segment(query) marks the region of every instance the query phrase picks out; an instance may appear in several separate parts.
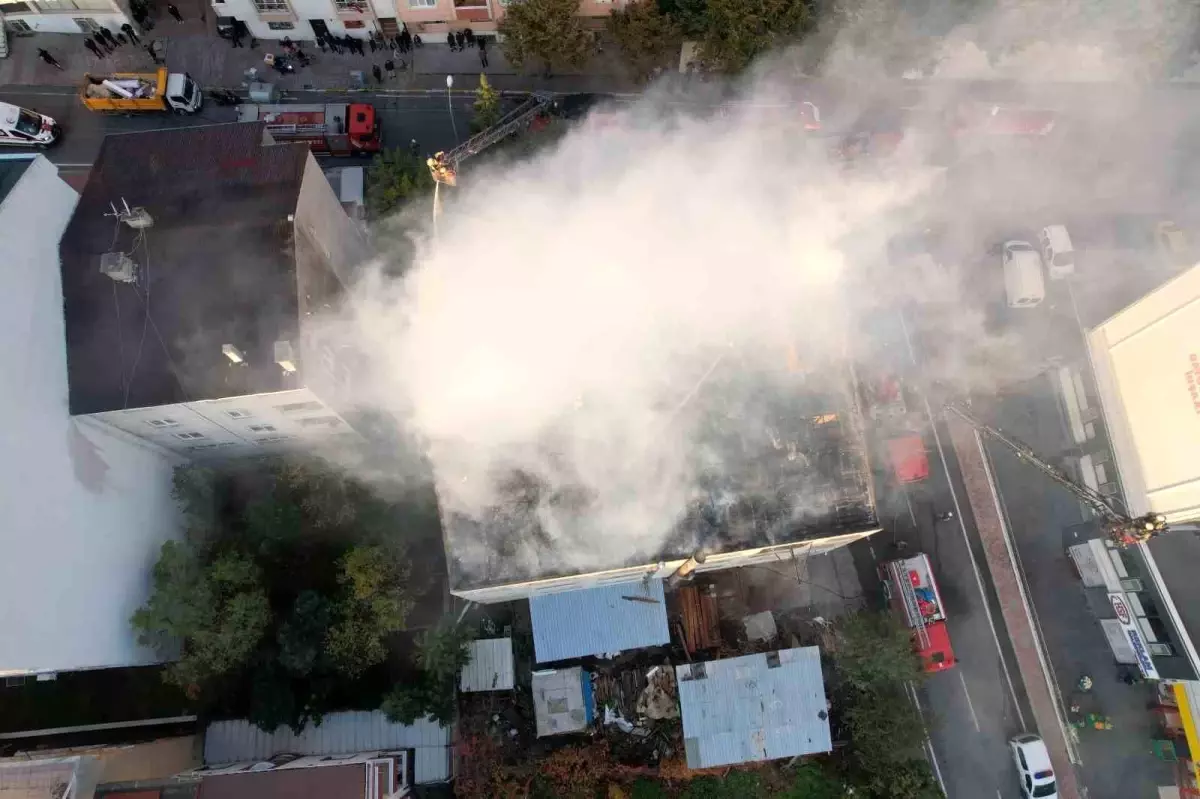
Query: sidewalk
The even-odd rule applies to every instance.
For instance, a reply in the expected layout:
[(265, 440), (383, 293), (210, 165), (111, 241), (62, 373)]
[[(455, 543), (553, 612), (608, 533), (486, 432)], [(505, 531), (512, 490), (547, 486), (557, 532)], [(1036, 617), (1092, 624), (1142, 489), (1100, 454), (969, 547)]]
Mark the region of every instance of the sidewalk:
[[(247, 70), (257, 68), (257, 80), (272, 83), (284, 91), (324, 90), (333, 91), (364, 88), (353, 72), (361, 72), (366, 90), (445, 90), (447, 74), (455, 77), (455, 90), (473, 91), (482, 72), (501, 91), (611, 92), (636, 91), (638, 87), (625, 77), (614, 46), (595, 56), (583, 72), (562, 74), (546, 78), (517, 70), (506, 61), (501, 47), (493, 41), (487, 51), (489, 66), (482, 69), (478, 49), (452, 53), (444, 42), (430, 42), (403, 57), (408, 66), (393, 80), (376, 83), (372, 77), (372, 65), (382, 67), (391, 54), (383, 51), (372, 53), (368, 46), (364, 56), (321, 52), (313, 42), (304, 42), (304, 50), (312, 59), (312, 65), (285, 76), (263, 63), (264, 54), (282, 52), (276, 41), (260, 40), (257, 49), (236, 48), (216, 35), (212, 20), (189, 16), (185, 8), (185, 22), (180, 24), (168, 18), (156, 20), (155, 28), (143, 37), (141, 45), (125, 45), (101, 60), (84, 48), (84, 36), (69, 34), (39, 34), (28, 37), (10, 37), (11, 56), (0, 61), (0, 86), (77, 86), (86, 72), (151, 71), (155, 65), (143, 46), (154, 39), (162, 42), (166, 64), (172, 71), (187, 72), (205, 88), (241, 89), (248, 83)], [(50, 52), (66, 69), (61, 71), (42, 62), (36, 55), (40, 47)]]

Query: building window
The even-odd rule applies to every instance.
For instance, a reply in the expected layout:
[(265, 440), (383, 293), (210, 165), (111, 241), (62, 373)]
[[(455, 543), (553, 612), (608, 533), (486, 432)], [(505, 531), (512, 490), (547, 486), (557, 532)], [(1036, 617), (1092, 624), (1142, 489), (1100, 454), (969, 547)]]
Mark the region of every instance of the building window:
[(231, 419), (245, 419), (250, 418), (254, 415), (250, 412), (242, 409), (232, 409), (225, 412)]
[(259, 424), (255, 425), (251, 425), (247, 428), (252, 432), (259, 433), (265, 433), (276, 432), (277, 428), (275, 426), (268, 424)]
[(174, 427), (179, 425), (179, 422), (173, 419), (164, 417), (164, 418), (146, 420), (146, 423), (152, 427), (160, 429)]
[(291, 11), (286, 0), (254, 0), (254, 6), (259, 13), (285, 13)]
[(113, 11), (114, 5), (108, 0), (36, 0), (32, 5), (42, 12), (72, 11), (77, 10)]
[(366, 13), (368, 9), (367, 4), (364, 0), (334, 0), (335, 9), (339, 12), (351, 12)]
[(311, 410), (319, 410), (323, 408), (321, 402), (311, 401), (306, 401), (281, 405), (275, 407), (280, 411), (284, 413), (290, 413)]
[(181, 440), (189, 441), (190, 440), (198, 440), (207, 438), (204, 434), (196, 432), (186, 432), (175, 433), (175, 437)]
[(285, 21), (284, 22), (272, 21), (267, 23), (269, 30), (286, 31), (295, 29), (294, 23)]
[(297, 420), (300, 425), (304, 427), (325, 426), (333, 427), (338, 425), (342, 422), (337, 416), (321, 416), (319, 417), (310, 417)]
[(287, 435), (270, 437), (259, 439), (255, 442), (259, 445), (262, 445), (274, 443), (288, 440), (294, 437)]
[(428, 9), (435, 8), (437, 4), (437, 0), (408, 0), (408, 5), (410, 9)]

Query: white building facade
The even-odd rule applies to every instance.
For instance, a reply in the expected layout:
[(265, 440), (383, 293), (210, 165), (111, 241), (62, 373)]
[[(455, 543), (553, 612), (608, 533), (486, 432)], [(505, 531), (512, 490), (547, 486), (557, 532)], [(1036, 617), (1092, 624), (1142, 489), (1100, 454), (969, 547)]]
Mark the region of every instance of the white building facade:
[[(396, 36), (405, 25), (411, 33), (422, 35), (429, 44), (440, 44), (447, 32), (468, 28), (483, 34), (496, 32), (509, 0), (212, 0), (214, 12), (219, 16), (230, 16), (244, 22), (255, 37), (262, 39), (279, 39), (286, 36), (296, 40), (312, 40), (325, 31), (338, 36), (365, 37), (375, 32), (387, 37)], [(580, 0), (579, 15), (592, 27), (599, 29), (614, 9), (624, 7), (628, 0)]]
[(0, 240), (4, 241), (5, 307), (0, 316), (0, 369), (7, 377), (0, 404), (5, 423), (0, 430), (0, 647), (0, 676), (150, 664), (157, 660), (154, 652), (138, 645), (128, 619), (148, 595), (150, 571), (163, 541), (180, 533), (181, 521), (171, 494), (171, 477), (177, 459), (164, 449), (130, 437), (97, 420), (69, 416), (58, 243), (79, 197), (58, 175), (57, 168), (42, 156), (0, 156)]
[(6, 29), (12, 34), (18, 35), (37, 33), (89, 33), (105, 26), (116, 33), (124, 23), (131, 21), (125, 10), (116, 0), (0, 0), (0, 16)]

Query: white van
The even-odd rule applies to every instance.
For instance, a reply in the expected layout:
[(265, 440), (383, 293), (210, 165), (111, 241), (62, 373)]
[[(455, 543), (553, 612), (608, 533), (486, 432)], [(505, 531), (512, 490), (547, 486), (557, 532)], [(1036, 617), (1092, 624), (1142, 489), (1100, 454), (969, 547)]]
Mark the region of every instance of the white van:
[(1045, 296), (1045, 284), (1043, 276), (1041, 256), (1028, 241), (1006, 241), (1003, 246), (1003, 256), (1004, 282), (1009, 306), (1014, 308), (1033, 307), (1041, 303)]
[(1071, 276), (1075, 270), (1075, 257), (1072, 242), (1064, 225), (1051, 225), (1042, 229), (1038, 239), (1041, 246), (1041, 254), (1051, 280), (1059, 280)]

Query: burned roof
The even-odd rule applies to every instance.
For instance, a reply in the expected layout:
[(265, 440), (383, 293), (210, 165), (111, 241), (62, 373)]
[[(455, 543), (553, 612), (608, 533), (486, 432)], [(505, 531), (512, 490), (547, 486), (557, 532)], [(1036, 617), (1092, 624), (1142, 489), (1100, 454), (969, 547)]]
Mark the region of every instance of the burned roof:
[[(295, 339), (300, 324), (292, 221), (309, 152), (303, 144), (264, 144), (261, 123), (213, 125), (107, 136), (60, 245), (71, 414), (83, 414), (281, 390), (292, 387), (297, 375), (288, 376), (275, 362), (274, 342)], [(134, 280), (121, 283), (101, 272), (101, 257), (108, 253), (124, 254), (132, 266)], [(125, 205), (146, 211), (152, 225), (137, 230), (111, 215)], [(221, 347), (233, 344), (246, 360), (235, 370)]]
[[(668, 530), (615, 531), (608, 542), (604, 532), (580, 523), (597, 500), (585, 487), (552, 486), (527, 472), (511, 470), (494, 474), (490, 494), (498, 499), (483, 515), (455, 512), (458, 487), (453, 475), (437, 474), (452, 589), (464, 590), (684, 559), (700, 551), (708, 555), (783, 545), (876, 528), (877, 520), (861, 415), (849, 368), (806, 382), (794, 393), (773, 380), (755, 382), (739, 374), (727, 387), (713, 386), (696, 437), (691, 500), (678, 510), (676, 523)], [(588, 553), (586, 570), (563, 554), (568, 550)]]

